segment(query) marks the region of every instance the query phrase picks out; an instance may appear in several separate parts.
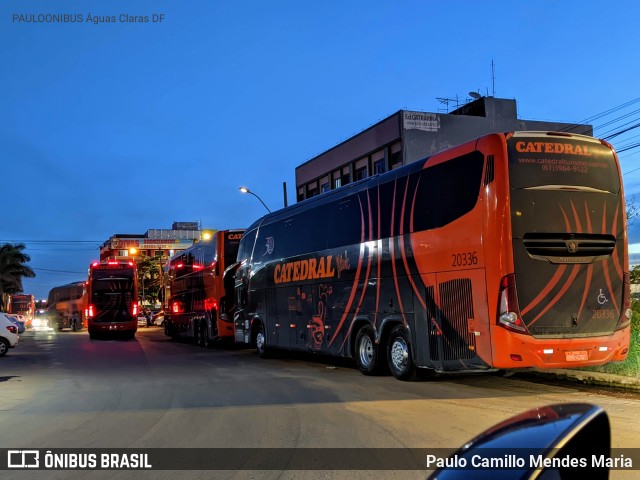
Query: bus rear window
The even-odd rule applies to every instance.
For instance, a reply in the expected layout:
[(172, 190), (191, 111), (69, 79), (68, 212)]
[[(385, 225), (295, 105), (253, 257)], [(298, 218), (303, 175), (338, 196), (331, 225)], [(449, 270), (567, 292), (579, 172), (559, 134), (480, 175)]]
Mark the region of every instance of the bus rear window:
[(510, 179), (512, 188), (520, 189), (533, 187), (556, 186), (586, 187), (618, 194), (620, 188), (618, 172), (612, 151), (606, 146), (599, 143), (570, 138), (546, 136), (525, 137), (515, 136), (508, 140)]
[(134, 269), (117, 269), (111, 268), (109, 269), (94, 269), (91, 275), (93, 279), (96, 280), (115, 278), (115, 279), (126, 278), (134, 278)]

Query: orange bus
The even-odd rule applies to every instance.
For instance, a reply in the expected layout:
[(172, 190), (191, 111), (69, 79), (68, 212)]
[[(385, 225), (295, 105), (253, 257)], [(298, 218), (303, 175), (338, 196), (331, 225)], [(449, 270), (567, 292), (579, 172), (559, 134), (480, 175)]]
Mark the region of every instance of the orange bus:
[(70, 328), (74, 331), (78, 331), (86, 326), (86, 319), (84, 315), (86, 308), (86, 282), (82, 281), (78, 281), (51, 289), (48, 296), (47, 305), (48, 316), (52, 321), (52, 327), (57, 327), (58, 331), (66, 328)]
[(138, 323), (138, 292), (137, 271), (135, 263), (131, 261), (97, 261), (90, 264), (87, 285), (87, 308), (86, 313), (88, 330), (90, 338), (94, 338), (99, 334), (122, 334), (130, 338), (134, 338)]
[(26, 328), (31, 328), (35, 312), (35, 299), (33, 294), (14, 294), (10, 296), (8, 307), (8, 314), (18, 314), (25, 317), (25, 324)]
[(226, 268), (235, 262), (239, 244), (245, 230), (225, 230), (216, 232), (211, 239), (201, 241), (172, 257), (165, 268), (164, 282), (165, 314), (165, 334), (171, 337), (186, 336), (205, 347), (209, 347), (216, 339), (233, 339), (233, 280), (224, 282), (224, 273)]
[(388, 367), (398, 379), (409, 379), (417, 368), (446, 372), (533, 367), (552, 368), (597, 365), (626, 359), (630, 337), (630, 298), (625, 206), (619, 163), (611, 144), (591, 137), (550, 132), (519, 132), (488, 135), (381, 175), (374, 176), (264, 216), (247, 229), (240, 246), (236, 284), (235, 341), (253, 344), (261, 356), (271, 348), (296, 349), (354, 358), (361, 372), (372, 375)]

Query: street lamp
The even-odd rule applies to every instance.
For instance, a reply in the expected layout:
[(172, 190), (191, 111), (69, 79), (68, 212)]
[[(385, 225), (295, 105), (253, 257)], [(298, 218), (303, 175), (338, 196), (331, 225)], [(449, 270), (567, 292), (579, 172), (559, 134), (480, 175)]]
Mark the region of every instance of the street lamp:
[(246, 187), (239, 187), (240, 192), (250, 194), (256, 197), (268, 211), (270, 214), (271, 212), (271, 211), (261, 198), (258, 195), (251, 191)]

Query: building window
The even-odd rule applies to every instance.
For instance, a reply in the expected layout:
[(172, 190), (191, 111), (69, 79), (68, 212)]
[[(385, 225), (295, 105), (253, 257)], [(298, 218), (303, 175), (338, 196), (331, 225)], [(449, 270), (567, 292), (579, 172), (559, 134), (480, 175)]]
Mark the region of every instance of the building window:
[(385, 172), (385, 164), (384, 159), (380, 159), (382, 160), (375, 161), (373, 165), (373, 173), (376, 174), (380, 174)]
[(119, 250), (118, 252), (118, 256), (121, 257), (125, 257), (129, 256), (129, 254), (128, 250)]
[(334, 189), (340, 188), (342, 185), (342, 179), (340, 178), (336, 178), (334, 181)]
[(327, 183), (323, 183), (321, 186), (321, 192), (323, 193), (329, 191), (329, 184)]
[(367, 177), (367, 170), (366, 166), (364, 167), (363, 167), (356, 169), (355, 174), (355, 181), (360, 180), (361, 180)]
[(402, 164), (402, 151), (398, 151), (391, 154), (391, 163), (392, 167), (399, 164)]
[(391, 169), (397, 168), (403, 164), (402, 146), (401, 142), (397, 142), (390, 147), (390, 161)]

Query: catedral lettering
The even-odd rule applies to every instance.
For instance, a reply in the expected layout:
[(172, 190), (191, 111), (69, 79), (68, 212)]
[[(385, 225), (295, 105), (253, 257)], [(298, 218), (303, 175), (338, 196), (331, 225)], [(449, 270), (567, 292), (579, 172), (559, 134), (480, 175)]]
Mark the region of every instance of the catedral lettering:
[(566, 143), (548, 142), (520, 141), (516, 143), (516, 150), (521, 153), (550, 153), (585, 156), (593, 156), (588, 145), (572, 144)]
[[(371, 375), (387, 369), (400, 380), (410, 379), (418, 369), (449, 372), (528, 368), (556, 368), (595, 365), (624, 360), (628, 356), (631, 318), (625, 205), (616, 153), (607, 142), (585, 136), (550, 132), (518, 132), (488, 135), (392, 171), (356, 182), (262, 217), (249, 227), (240, 240), (235, 266), (227, 273), (234, 284), (234, 340), (253, 345), (261, 357), (274, 348), (310, 351), (353, 358), (362, 373)], [(583, 172), (544, 172), (523, 160), (533, 153), (553, 153), (559, 160), (568, 155), (594, 156), (604, 167)], [(612, 313), (593, 315), (601, 306), (604, 297)]]
[(280, 264), (275, 265), (273, 279), (276, 284), (309, 280), (331, 278), (335, 276), (335, 271), (332, 265), (332, 255), (324, 257), (314, 258)]

